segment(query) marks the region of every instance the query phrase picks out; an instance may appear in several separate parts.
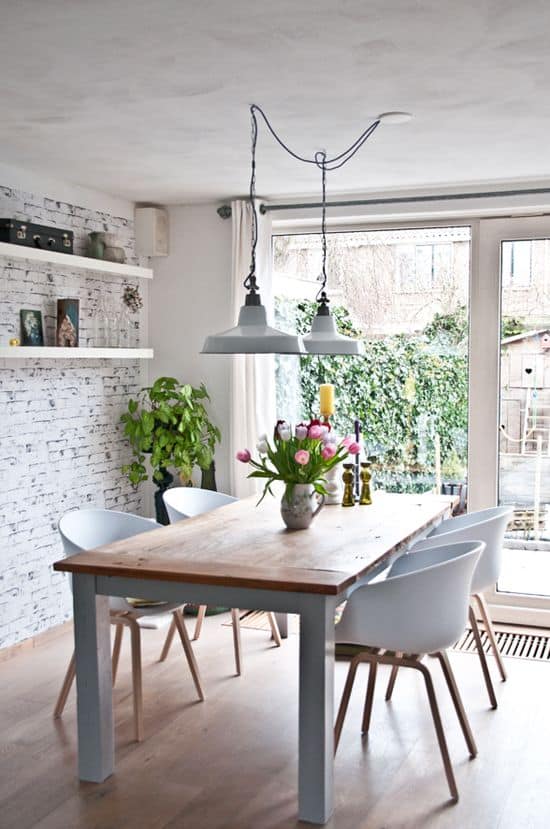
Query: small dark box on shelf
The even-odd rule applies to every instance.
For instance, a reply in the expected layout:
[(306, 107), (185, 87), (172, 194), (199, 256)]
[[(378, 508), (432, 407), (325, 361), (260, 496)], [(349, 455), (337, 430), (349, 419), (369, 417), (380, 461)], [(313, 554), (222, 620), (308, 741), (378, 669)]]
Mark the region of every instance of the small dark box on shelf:
[(0, 219), (0, 241), (18, 245), (71, 254), (73, 253), (73, 231), (55, 227), (49, 227), (13, 219)]

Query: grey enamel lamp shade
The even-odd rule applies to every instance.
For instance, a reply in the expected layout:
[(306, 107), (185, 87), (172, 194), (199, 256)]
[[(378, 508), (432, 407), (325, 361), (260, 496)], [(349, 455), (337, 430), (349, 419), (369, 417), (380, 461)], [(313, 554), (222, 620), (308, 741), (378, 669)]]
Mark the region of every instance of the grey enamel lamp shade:
[(363, 354), (363, 347), (360, 341), (343, 335), (338, 332), (335, 318), (328, 312), (328, 308), (321, 306), (313, 320), (311, 331), (308, 335), (304, 336), (303, 340), (307, 353), (311, 354), (328, 355), (359, 356)]
[(265, 306), (261, 304), (245, 304), (240, 309), (238, 321), (236, 326), (223, 332), (206, 337), (201, 353), (214, 355), (249, 354), (306, 354), (301, 336), (284, 333), (268, 325)]

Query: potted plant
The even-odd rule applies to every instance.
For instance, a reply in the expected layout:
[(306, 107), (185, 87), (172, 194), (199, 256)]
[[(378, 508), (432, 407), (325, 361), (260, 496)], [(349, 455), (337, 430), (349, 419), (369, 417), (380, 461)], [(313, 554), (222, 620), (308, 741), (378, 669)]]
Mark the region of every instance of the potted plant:
[(236, 459), (251, 466), (253, 470), (248, 477), (261, 479), (265, 482), (261, 502), (267, 493), (273, 494), (271, 487), (276, 481), (284, 483), (285, 487), (281, 502), (281, 516), (288, 529), (306, 529), (323, 505), (327, 491), (327, 474), (350, 455), (356, 455), (362, 450), (352, 434), (339, 441), (328, 423), (322, 423), (318, 420), (298, 424), (293, 433), (289, 424), (279, 419), (275, 427), (272, 443), (265, 434), (261, 436), (257, 445), (260, 460), (254, 460), (247, 449), (237, 452)]
[(175, 469), (183, 480), (189, 480), (195, 465), (202, 469), (202, 485), (206, 488), (215, 489), (214, 469), (214, 452), (216, 443), (221, 440), (220, 430), (210, 422), (204, 402), (210, 399), (203, 383), (198, 389), (170, 377), (160, 377), (149, 387), (141, 389), (136, 400), (128, 400), (128, 411), (121, 416), (125, 434), (132, 448), (134, 460), (121, 469), (135, 488), (149, 477), (145, 462), (148, 455), (153, 479), (158, 488), (155, 497), (157, 521), (164, 524), (170, 523), (161, 496), (174, 480), (170, 469)]

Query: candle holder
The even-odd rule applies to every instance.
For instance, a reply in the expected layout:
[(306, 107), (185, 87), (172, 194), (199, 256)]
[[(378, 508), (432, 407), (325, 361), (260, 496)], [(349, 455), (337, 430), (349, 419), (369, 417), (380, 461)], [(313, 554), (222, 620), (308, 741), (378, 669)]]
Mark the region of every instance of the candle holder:
[[(335, 505), (341, 503), (343, 495), (341, 464), (336, 464), (327, 474), (325, 478), (326, 483), (325, 487), (327, 492), (325, 499), (325, 505)], [(331, 426), (329, 415), (321, 412), (319, 420), (324, 424)]]
[[(354, 470), (354, 491), (356, 500), (360, 499), (361, 480), (360, 477), (360, 456), (358, 453), (355, 457)], [(354, 419), (354, 426), (355, 440), (359, 445), (361, 434), (361, 424), (359, 419)]]
[(359, 500), (360, 505), (372, 505), (371, 482), (372, 475), (370, 470), (371, 462), (363, 462), (360, 464), (361, 468), (360, 476), (361, 480), (361, 490)]
[(325, 504), (328, 505), (341, 504), (343, 497), (342, 472), (341, 474), (340, 463), (331, 469), (327, 474), (325, 478), (325, 488), (327, 492), (325, 499)]
[(355, 506), (354, 483), (354, 463), (343, 463), (344, 471), (342, 477), (344, 484), (344, 492), (342, 502), (342, 507), (348, 507)]

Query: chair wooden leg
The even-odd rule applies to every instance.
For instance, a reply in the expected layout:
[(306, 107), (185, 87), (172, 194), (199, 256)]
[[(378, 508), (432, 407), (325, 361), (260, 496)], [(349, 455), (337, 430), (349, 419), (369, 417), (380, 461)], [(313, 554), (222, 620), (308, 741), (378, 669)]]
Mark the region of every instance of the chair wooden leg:
[[(397, 665), (392, 665), (391, 672), (386, 692), (385, 698), (386, 702), (391, 700), (398, 672), (399, 669)], [(401, 657), (403, 653), (397, 652), (395, 656)]]
[[(62, 714), (68, 698), (69, 693), (76, 675), (76, 670), (75, 653), (73, 651), (54, 710), (54, 719), (60, 718)], [(112, 657), (112, 683), (114, 687), (119, 659), (122, 635), (123, 629), (122, 625), (117, 625)]]
[(242, 658), (241, 635), (240, 626), (239, 609), (233, 608), (231, 611), (233, 634), (235, 657), (236, 671), (237, 675), (241, 675), (242, 669)]
[(207, 608), (207, 605), (200, 605), (198, 610), (196, 622), (193, 637), (193, 641), (198, 640), (201, 632)]
[(112, 656), (112, 685), (114, 688), (115, 685), (119, 662), (124, 626), (119, 623), (116, 627)]
[(498, 705), (488, 666), (486, 656), (483, 647), (475, 612), (470, 604), (469, 613), (469, 619), (473, 634), (476, 642), (476, 646), (482, 669), (489, 697), (491, 708), (496, 709)]
[(507, 672), (497, 643), (494, 629), (488, 605), (483, 594), (474, 594), (474, 597), (478, 605), (481, 616), (482, 617), (487, 634), (491, 643), (492, 648), (498, 667), (502, 681), (506, 681), (507, 677)]
[(199, 698), (202, 702), (204, 699), (204, 693), (202, 687), (199, 669), (195, 657), (185, 624), (181, 610), (178, 609), (173, 613), (175, 622), (182, 644), (193, 680)]
[(362, 724), (362, 734), (368, 734), (373, 704), (376, 681), (378, 663), (374, 660), (370, 662), (369, 675), (364, 708)]
[(419, 662), (414, 665), (423, 674), (434, 724), (448, 784), (452, 800), (457, 803), (459, 796), (458, 791), (450, 759), (446, 740), (438, 707), (432, 680), (429, 670)]
[(56, 719), (60, 718), (64, 709), (76, 672), (75, 653), (73, 651), (63, 682), (55, 707), (53, 717)]
[(143, 713), (142, 680), (141, 645), (141, 632), (140, 627), (137, 621), (130, 617), (126, 617), (130, 628), (131, 641), (132, 675), (134, 720), (135, 740), (140, 743), (143, 739)]
[(280, 633), (279, 629), (274, 613), (268, 611), (267, 615), (268, 619), (271, 629), (272, 637), (277, 647), (281, 647), (282, 642)]
[(165, 640), (159, 660), (161, 662), (165, 661), (167, 657), (176, 631), (176, 626), (175, 617), (173, 617)]
[(471, 758), (477, 757), (477, 747), (462, 701), (450, 663), (446, 652), (439, 652), (435, 654), (440, 662), (442, 669), (465, 739)]
[(336, 754), (344, 721), (346, 714), (358, 666), (362, 660), (355, 658), (351, 661), (350, 665), (337, 716), (334, 729), (334, 753)]

